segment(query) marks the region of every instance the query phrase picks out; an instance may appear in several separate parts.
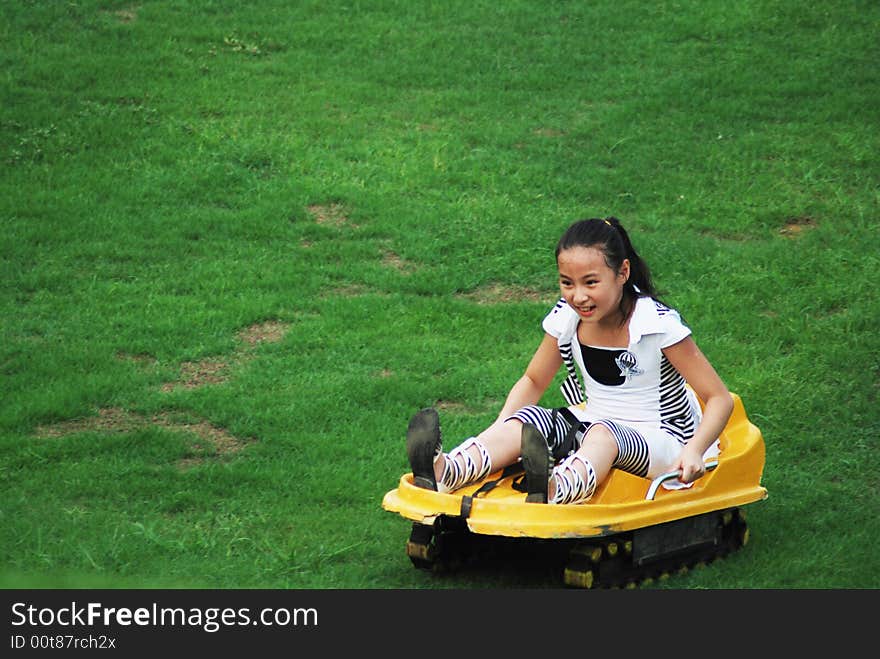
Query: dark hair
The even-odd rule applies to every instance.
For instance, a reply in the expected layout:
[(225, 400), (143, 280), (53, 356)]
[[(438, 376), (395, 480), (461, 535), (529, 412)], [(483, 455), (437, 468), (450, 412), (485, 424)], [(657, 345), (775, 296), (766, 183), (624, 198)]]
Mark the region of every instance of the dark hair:
[(624, 293), (621, 302), (621, 310), (625, 318), (629, 316), (637, 298), (645, 296), (657, 299), (649, 268), (635, 250), (627, 233), (616, 217), (583, 219), (575, 222), (564, 232), (556, 247), (556, 258), (564, 250), (576, 247), (593, 247), (602, 251), (606, 263), (615, 273), (619, 272), (625, 258), (630, 261), (630, 275), (624, 286)]

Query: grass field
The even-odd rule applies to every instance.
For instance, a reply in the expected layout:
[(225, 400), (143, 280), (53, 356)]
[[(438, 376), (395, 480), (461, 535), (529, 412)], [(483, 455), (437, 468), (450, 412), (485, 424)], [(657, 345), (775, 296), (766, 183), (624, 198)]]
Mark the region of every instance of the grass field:
[[(665, 300), (682, 310), (701, 347), (765, 435), (767, 500), (749, 507), (750, 543), (736, 555), (653, 588), (880, 588), (878, 470), (880, 136), (880, 5), (869, 1), (537, 2), (354, 0), (347, 2), (26, 2), (0, 3), (0, 313), (0, 585), (7, 588), (502, 588), (558, 585), (550, 577), (498, 570), (438, 577), (412, 568), (403, 548), (410, 523), (381, 509), (381, 499), (407, 469), (403, 440), (408, 418), (420, 407), (439, 406), (448, 444), (490, 423), (541, 337), (540, 321), (557, 297), (553, 248), (562, 229), (579, 217), (616, 215), (651, 266)], [(553, 386), (544, 402), (561, 401)]]

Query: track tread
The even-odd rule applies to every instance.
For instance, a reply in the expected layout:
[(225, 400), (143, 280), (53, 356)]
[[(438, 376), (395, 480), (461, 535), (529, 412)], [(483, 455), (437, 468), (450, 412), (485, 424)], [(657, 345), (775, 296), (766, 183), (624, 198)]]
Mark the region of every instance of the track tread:
[(716, 518), (718, 526), (714, 542), (711, 546), (703, 539), (693, 546), (684, 548), (677, 546), (666, 554), (641, 563), (633, 560), (633, 551), (639, 542), (636, 532), (615, 536), (602, 540), (587, 541), (574, 548), (570, 554), (569, 561), (564, 570), (563, 581), (567, 586), (582, 588), (622, 588), (629, 589), (651, 585), (657, 581), (666, 581), (674, 575), (683, 575), (696, 568), (702, 567), (739, 549), (748, 541), (748, 529), (743, 512), (736, 508), (707, 514), (705, 521), (711, 523)]
[[(717, 528), (710, 542), (704, 534), (695, 545), (682, 547), (681, 529), (695, 528), (688, 519), (673, 534), (675, 544), (670, 552), (654, 555), (640, 547), (638, 531), (579, 541), (567, 540), (544, 541), (543, 548), (559, 543), (555, 555), (564, 563), (561, 576), (565, 586), (583, 589), (638, 588), (685, 575), (690, 571), (724, 557), (744, 546), (748, 541), (749, 532), (742, 509), (734, 508), (705, 514), (702, 529)], [(521, 554), (522, 542), (530, 539), (514, 539), (472, 534), (462, 518), (439, 516), (431, 525), (414, 522), (405, 552), (415, 567), (437, 573), (449, 573), (482, 559), (492, 565), (512, 552)], [(656, 543), (658, 538), (648, 535), (649, 542)]]

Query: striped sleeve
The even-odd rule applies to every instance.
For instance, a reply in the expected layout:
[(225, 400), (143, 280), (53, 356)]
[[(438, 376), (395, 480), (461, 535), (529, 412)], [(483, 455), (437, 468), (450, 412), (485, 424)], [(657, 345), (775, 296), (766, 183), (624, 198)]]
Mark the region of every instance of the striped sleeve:
[(662, 337), (660, 343), (661, 349), (671, 346), (681, 341), (691, 335), (691, 330), (682, 321), (679, 313), (675, 310), (658, 303), (657, 308), (662, 327)]
[(555, 338), (560, 338), (569, 326), (571, 322), (571, 316), (574, 312), (564, 299), (560, 298), (552, 309), (545, 317), (542, 323), (544, 331)]

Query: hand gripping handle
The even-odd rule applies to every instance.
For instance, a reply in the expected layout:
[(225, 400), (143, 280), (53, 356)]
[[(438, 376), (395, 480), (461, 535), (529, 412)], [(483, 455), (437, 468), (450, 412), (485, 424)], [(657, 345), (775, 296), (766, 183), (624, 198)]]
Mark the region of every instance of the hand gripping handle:
[[(681, 474), (680, 469), (662, 474), (653, 480), (647, 492), (645, 499), (648, 500), (653, 500), (661, 484), (669, 480), (679, 478)], [(705, 462), (705, 470), (706, 472), (710, 471), (718, 466), (718, 460), (716, 459)]]

